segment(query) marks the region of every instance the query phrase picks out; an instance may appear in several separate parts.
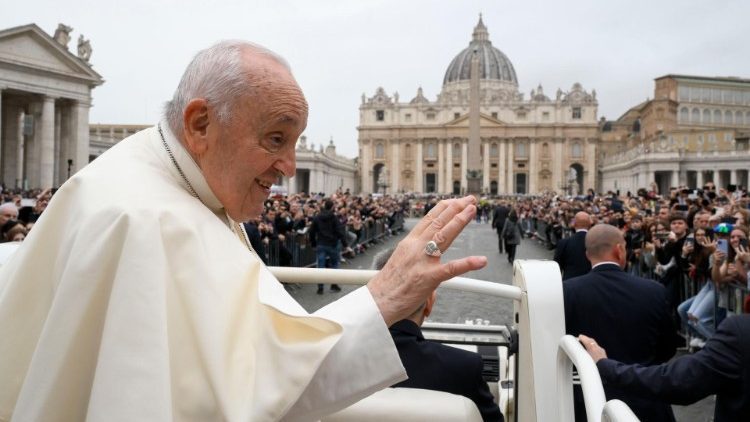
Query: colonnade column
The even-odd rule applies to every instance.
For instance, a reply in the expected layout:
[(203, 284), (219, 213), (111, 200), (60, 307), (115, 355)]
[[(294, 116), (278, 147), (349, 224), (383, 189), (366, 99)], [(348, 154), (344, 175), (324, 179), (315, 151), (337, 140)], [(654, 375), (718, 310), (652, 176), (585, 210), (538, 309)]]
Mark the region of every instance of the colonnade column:
[(24, 151), (26, 147), (24, 135), (24, 126), (25, 114), (22, 109), (19, 108), (17, 118), (17, 130), (16, 165), (15, 184), (16, 188), (25, 188), (24, 183), (25, 164), (24, 159), (25, 154)]
[(461, 147), (462, 145), (461, 152), (462, 150), (461, 159), (461, 186), (462, 194), (465, 194), (468, 190), (467, 176), (468, 162), (468, 140), (462, 140)]
[(506, 193), (510, 194), (514, 193), (514, 187), (513, 189), (514, 181), (514, 170), (513, 166), (514, 162), (514, 146), (512, 140), (508, 140), (507, 160), (506, 175), (507, 173), (506, 186)]
[(361, 175), (360, 174), (361, 183), (360, 190), (364, 193), (371, 193), (373, 185), (371, 178), (372, 166), (371, 153), (372, 155), (372, 142), (368, 140), (361, 140), (362, 150), (363, 159), (360, 167)]
[(419, 140), (417, 143), (416, 166), (415, 183), (415, 190), (418, 192), (424, 192), (424, 177), (422, 167), (424, 158), (423, 155), (423, 140)]
[(84, 103), (79, 101), (74, 105), (71, 113), (73, 117), (71, 121), (73, 123), (71, 128), (73, 132), (70, 158), (74, 160), (73, 165), (73, 173), (78, 171), (88, 164), (89, 150), (89, 110), (90, 104)]
[(589, 188), (597, 190), (596, 181), (597, 172), (596, 165), (596, 144), (592, 139), (588, 138), (586, 140), (587, 152), (586, 150), (587, 157), (588, 176), (588, 180), (584, 182), (588, 183), (588, 186), (582, 186), (582, 194), (585, 194)]
[(40, 132), (36, 136), (35, 142), (39, 142), (38, 146), (39, 156), (38, 181), (30, 187), (34, 188), (48, 188), (53, 187), (54, 179), (54, 157), (55, 113), (55, 99), (46, 95), (42, 100)]
[(553, 189), (556, 191), (562, 190), (562, 194), (566, 192), (566, 188), (563, 184), (566, 182), (565, 177), (565, 171), (562, 167), (563, 145), (564, 140), (561, 138), (555, 138), (554, 141), (553, 171)]
[(704, 182), (704, 177), (703, 170), (697, 170), (696, 173), (696, 188), (698, 189), (702, 189)]
[(737, 178), (738, 171), (737, 169), (733, 169), (731, 170), (730, 171), (730, 184), (737, 185), (737, 184), (738, 176)]
[(537, 150), (537, 144), (534, 139), (529, 139), (529, 170), (528, 191), (526, 191), (530, 194), (536, 194), (538, 191), (538, 172), (537, 165), (538, 161)]
[(679, 170), (673, 170), (671, 173), (671, 186), (676, 188), (677, 187), (680, 185), (679, 180)]

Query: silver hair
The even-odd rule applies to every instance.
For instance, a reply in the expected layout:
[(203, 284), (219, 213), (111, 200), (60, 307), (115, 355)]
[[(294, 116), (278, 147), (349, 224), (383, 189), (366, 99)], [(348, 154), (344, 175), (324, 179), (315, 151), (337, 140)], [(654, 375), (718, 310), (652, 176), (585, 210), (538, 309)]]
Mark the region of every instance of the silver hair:
[(249, 51), (268, 56), (291, 71), (289, 65), (286, 60), (277, 54), (259, 45), (250, 42), (239, 40), (223, 40), (212, 46), (197, 53), (186, 69), (174, 94), (172, 99), (165, 104), (164, 111), (165, 117), (173, 133), (179, 137), (183, 129), (183, 115), (185, 108), (190, 101), (196, 98), (203, 98), (215, 109), (220, 122), (226, 123), (230, 120), (233, 106), (237, 100), (253, 94), (253, 85), (248, 80), (251, 75), (249, 69), (242, 61), (242, 53)]

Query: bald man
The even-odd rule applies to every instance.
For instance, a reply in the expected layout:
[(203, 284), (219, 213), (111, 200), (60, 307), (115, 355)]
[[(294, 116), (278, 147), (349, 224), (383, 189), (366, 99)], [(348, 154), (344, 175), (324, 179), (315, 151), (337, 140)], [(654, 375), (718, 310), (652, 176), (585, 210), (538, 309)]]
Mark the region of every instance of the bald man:
[(575, 214), (573, 225), (576, 231), (574, 235), (558, 242), (554, 256), (554, 259), (558, 264), (561, 270), (563, 280), (586, 274), (591, 270), (591, 264), (585, 254), (586, 249), (585, 244), (586, 235), (591, 225), (591, 216), (587, 213), (582, 211)]
[[(593, 266), (589, 274), (567, 280), (563, 284), (566, 332), (575, 336), (582, 334), (595, 338), (613, 359), (630, 364), (654, 365), (664, 362), (671, 358), (675, 351), (675, 330), (668, 309), (667, 292), (664, 286), (654, 281), (631, 275), (623, 271), (627, 256), (624, 236), (616, 227), (608, 225), (596, 225), (586, 235), (586, 254)], [(628, 404), (641, 421), (674, 421), (671, 407), (666, 403), (633, 396), (610, 385), (604, 385), (607, 399), (619, 399)], [(575, 388), (576, 420), (586, 420), (580, 389)]]

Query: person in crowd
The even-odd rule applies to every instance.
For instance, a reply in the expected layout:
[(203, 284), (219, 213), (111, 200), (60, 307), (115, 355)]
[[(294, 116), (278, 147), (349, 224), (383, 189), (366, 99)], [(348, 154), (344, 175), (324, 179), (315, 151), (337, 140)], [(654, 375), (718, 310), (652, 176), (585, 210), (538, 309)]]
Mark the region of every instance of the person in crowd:
[(688, 328), (689, 333), (697, 336), (691, 347), (702, 347), (704, 340), (710, 338), (714, 333), (715, 293), (714, 284), (710, 278), (710, 258), (715, 247), (715, 243), (710, 242), (706, 235), (706, 229), (701, 228), (702, 224), (697, 224), (698, 216), (696, 216), (696, 228), (693, 237), (688, 237), (683, 247), (682, 256), (688, 263), (687, 278), (701, 288), (696, 295), (686, 300), (677, 307), (683, 326)]
[[(658, 237), (655, 242), (655, 252), (658, 263), (654, 272), (659, 276), (659, 281), (666, 287), (669, 294), (670, 305), (675, 322), (679, 322), (679, 318), (677, 314), (677, 307), (679, 304), (679, 296), (683, 281), (682, 274), (687, 265), (682, 257), (682, 251), (688, 232), (688, 227), (685, 215), (676, 211), (670, 217), (669, 222), (670, 232), (667, 233), (666, 238)], [(659, 234), (664, 232), (656, 232)]]
[(307, 122), (307, 103), (285, 60), (267, 49), (241, 41), (224, 41), (198, 53), (188, 66), (160, 123), (119, 142), (64, 183), (12, 259), (0, 268), (0, 420), (106, 420), (115, 415), (122, 420), (316, 420), (407, 377), (387, 328), (413, 313), (443, 281), (487, 265), (484, 256), (441, 261), (437, 254), (447, 249), (476, 213), (476, 198), (468, 197), (439, 202), (399, 243), (393, 257), (366, 285), (310, 315), (294, 301), (251, 249), (240, 223), (260, 214), (274, 180), (295, 174), (295, 145)]
[[(322, 212), (314, 218), (311, 226), (310, 233), (311, 245), (316, 248), (317, 262), (318, 268), (326, 268), (326, 260), (329, 263), (328, 268), (339, 268), (341, 249), (341, 245), (347, 248), (347, 237), (344, 231), (344, 227), (333, 212), (334, 204), (332, 200), (328, 199), (325, 202)], [(330, 288), (332, 292), (338, 292), (342, 289), (336, 284), (331, 284)], [(321, 282), (317, 288), (317, 294), (324, 294), (324, 286)]]
[[(713, 261), (711, 271), (712, 280), (716, 283), (716, 288), (718, 297), (717, 304), (718, 308), (717, 313), (717, 322), (724, 318), (729, 310), (730, 292), (728, 288), (730, 284), (738, 284), (743, 286), (747, 286), (748, 280), (747, 272), (742, 262), (737, 260), (737, 252), (741, 246), (747, 245), (748, 239), (748, 228), (741, 226), (736, 226), (726, 223), (721, 223), (714, 232), (717, 237), (717, 244), (713, 256)], [(727, 242), (726, 253), (718, 244), (722, 241)]]
[(575, 214), (573, 226), (575, 230), (575, 234), (568, 238), (560, 240), (557, 245), (554, 256), (554, 261), (558, 263), (561, 271), (563, 280), (565, 280), (582, 275), (587, 274), (591, 268), (591, 264), (586, 255), (586, 244), (585, 240), (589, 229), (591, 226), (591, 216), (583, 210)]
[[(600, 224), (593, 227), (586, 236), (586, 253), (593, 266), (590, 273), (563, 281), (563, 292), (566, 333), (575, 336), (583, 334), (597, 338), (615, 359), (628, 363), (638, 363), (646, 365), (665, 362), (675, 354), (675, 329), (668, 311), (667, 292), (663, 286), (652, 281), (631, 275), (623, 271), (627, 256), (624, 237), (618, 229), (609, 225)], [(605, 392), (608, 400), (619, 399), (627, 403), (641, 421), (674, 421), (670, 405), (661, 402), (636, 397), (613, 386), (605, 385)], [(574, 388), (576, 421), (586, 421), (582, 396), (579, 388)]]
[[(484, 421), (504, 421), (503, 416), (482, 376), (483, 364), (482, 357), (477, 353), (445, 345), (425, 339), (420, 328), (431, 313), (436, 301), (437, 293), (433, 292), (424, 303), (406, 318), (393, 324), (389, 329), (401, 360), (409, 378), (392, 386), (395, 387), (417, 388), (440, 391), (461, 395), (470, 399), (475, 403)], [(395, 249), (387, 249), (374, 256), (372, 268), (376, 270), (382, 269)]]
[(18, 207), (12, 202), (7, 202), (0, 205), (0, 226), (4, 225), (7, 221), (12, 220), (17, 220), (19, 213)]
[[(750, 414), (750, 313), (726, 318), (719, 326), (715, 334), (706, 343), (705, 347), (696, 353), (683, 355), (669, 362), (656, 365), (623, 362), (609, 353), (606, 345), (599, 343), (597, 338), (584, 335), (578, 336), (580, 341), (595, 362), (601, 377), (606, 386), (619, 389), (634, 397), (638, 397), (644, 400), (658, 400), (679, 405), (689, 405), (711, 395), (716, 395), (714, 414), (714, 422), (745, 422)], [(653, 419), (640, 419), (644, 421)]]
[(498, 241), (498, 245), (499, 253), (502, 254), (504, 249), (504, 238), (502, 232), (505, 226), (505, 222), (511, 210), (505, 205), (507, 204), (503, 201), (499, 201), (492, 214), (492, 228), (497, 231)]
[(522, 230), (516, 210), (511, 210), (503, 226), (502, 233), (502, 237), (505, 243), (505, 247), (508, 262), (512, 264), (515, 259), (516, 251), (517, 246), (521, 243), (522, 235)]

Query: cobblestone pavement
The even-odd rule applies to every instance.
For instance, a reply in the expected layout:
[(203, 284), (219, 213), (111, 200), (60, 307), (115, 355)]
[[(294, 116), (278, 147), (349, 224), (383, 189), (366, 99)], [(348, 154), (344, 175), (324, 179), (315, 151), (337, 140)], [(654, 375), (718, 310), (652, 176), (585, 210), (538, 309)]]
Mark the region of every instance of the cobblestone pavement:
[[(438, 291), (438, 298), (432, 315), (429, 320), (435, 322), (463, 322), (480, 318), (488, 320), (493, 324), (510, 324), (513, 306), (511, 302), (488, 297), (477, 294), (444, 289)], [(496, 234), (489, 224), (471, 222), (446, 253), (444, 260), (469, 255), (486, 255), (489, 263), (484, 269), (465, 275), (472, 278), (508, 284), (512, 282), (512, 266), (507, 261), (507, 255), (499, 254)], [(304, 285), (289, 290), (293, 297), (300, 302), (305, 309), (312, 312), (354, 290), (355, 286), (342, 286), (342, 291), (338, 293), (330, 292), (328, 285), (324, 295), (316, 295), (316, 285)], [(690, 406), (673, 406), (677, 422), (701, 422), (713, 420), (714, 396)], [(357, 269), (369, 269), (374, 255), (381, 250), (395, 246), (406, 233), (401, 233), (373, 246), (364, 254), (342, 264), (340, 268)], [(524, 239), (515, 254), (517, 259), (551, 259), (553, 253), (534, 240)], [(417, 220), (411, 219), (406, 221), (406, 231), (410, 230)]]

